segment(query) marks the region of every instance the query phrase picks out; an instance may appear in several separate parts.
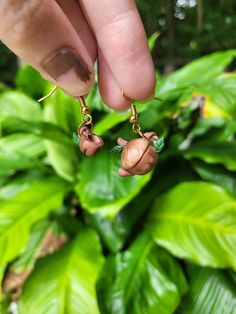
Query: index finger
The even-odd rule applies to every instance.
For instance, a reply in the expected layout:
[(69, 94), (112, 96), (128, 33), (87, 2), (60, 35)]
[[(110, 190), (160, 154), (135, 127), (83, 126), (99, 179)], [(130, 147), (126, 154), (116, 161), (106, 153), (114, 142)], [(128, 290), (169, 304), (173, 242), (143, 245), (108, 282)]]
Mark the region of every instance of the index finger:
[(155, 89), (155, 71), (148, 45), (146, 36), (143, 25), (135, 4), (134, 0), (80, 0), (83, 9), (95, 34), (100, 49), (101, 49), (115, 79), (120, 87), (130, 98), (137, 99), (145, 99), (151, 97)]

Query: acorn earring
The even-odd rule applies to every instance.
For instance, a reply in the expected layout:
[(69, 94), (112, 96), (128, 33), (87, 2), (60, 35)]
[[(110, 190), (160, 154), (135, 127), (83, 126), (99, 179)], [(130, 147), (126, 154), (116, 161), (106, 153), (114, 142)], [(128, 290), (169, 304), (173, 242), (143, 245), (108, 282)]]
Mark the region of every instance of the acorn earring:
[[(77, 130), (77, 133), (74, 133), (73, 136), (74, 140), (77, 145), (79, 145), (81, 152), (88, 156), (92, 156), (94, 155), (103, 147), (104, 143), (102, 138), (92, 133), (93, 125), (92, 117), (90, 112), (90, 108), (87, 105), (85, 101), (84, 96), (79, 96), (78, 98), (81, 107), (82, 121)], [(38, 102), (42, 102), (55, 93), (59, 86), (55, 86), (51, 92), (47, 95), (38, 100)]]
[(125, 176), (142, 175), (146, 174), (152, 170), (156, 163), (158, 159), (158, 153), (163, 149), (164, 145), (164, 138), (159, 138), (155, 132), (150, 132), (142, 133), (140, 125), (139, 126), (138, 116), (134, 102), (134, 101), (123, 93), (124, 98), (128, 101), (131, 107), (131, 116), (129, 121), (132, 125), (133, 132), (141, 137), (132, 140), (128, 142), (128, 141), (122, 138), (118, 138), (117, 143), (119, 144), (112, 150), (121, 152), (121, 167), (118, 173), (121, 176)]
[(104, 143), (102, 138), (92, 133), (93, 125), (92, 117), (90, 111), (90, 109), (86, 103), (84, 97), (80, 95), (79, 100), (81, 106), (82, 120), (82, 121), (77, 130), (77, 134), (75, 133), (73, 134), (75, 142), (79, 145), (81, 152), (85, 154), (87, 156), (92, 156), (94, 155), (103, 147)]

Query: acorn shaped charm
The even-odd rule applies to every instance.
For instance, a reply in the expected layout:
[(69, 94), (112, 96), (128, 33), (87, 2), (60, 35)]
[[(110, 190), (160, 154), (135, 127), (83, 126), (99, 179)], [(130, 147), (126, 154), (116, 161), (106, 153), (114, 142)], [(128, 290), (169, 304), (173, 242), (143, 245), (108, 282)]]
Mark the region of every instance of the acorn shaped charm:
[(87, 156), (92, 156), (96, 154), (103, 146), (104, 144), (103, 139), (99, 136), (98, 136), (91, 132), (91, 130), (87, 127), (82, 127), (82, 128), (78, 130), (78, 134), (75, 134), (74, 137), (75, 140), (78, 145), (79, 145), (81, 152)]
[(163, 138), (159, 139), (155, 132), (147, 132), (143, 134), (143, 137), (131, 140), (129, 142), (121, 138), (117, 139), (119, 149), (122, 150), (121, 157), (121, 167), (118, 172), (120, 176), (125, 176), (142, 175), (146, 174), (151, 171), (157, 162), (158, 158), (158, 152), (163, 149), (164, 142)]

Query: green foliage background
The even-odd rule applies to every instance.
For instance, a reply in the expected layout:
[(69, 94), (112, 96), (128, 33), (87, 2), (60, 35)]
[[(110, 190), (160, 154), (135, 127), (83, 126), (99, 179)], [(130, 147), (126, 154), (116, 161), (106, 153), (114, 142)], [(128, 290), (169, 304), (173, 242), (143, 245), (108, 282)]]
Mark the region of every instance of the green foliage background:
[(152, 173), (141, 177), (119, 178), (117, 172), (120, 164), (119, 155), (109, 153), (119, 135), (129, 139), (133, 137), (128, 120), (129, 114), (120, 114), (107, 109), (100, 99), (96, 83), (87, 100), (96, 118), (94, 131), (105, 138), (105, 148), (93, 158), (87, 158), (81, 155), (73, 140), (72, 135), (81, 119), (79, 103), (59, 90), (41, 105), (36, 100), (51, 90), (52, 86), (46, 82), (29, 66), (21, 67), (16, 76), (17, 60), (2, 46), (0, 66), (1, 77), (0, 96), (0, 314), (5, 314), (17, 304), (18, 314), (172, 314), (236, 314), (236, 110), (236, 79), (235, 64), (236, 50), (232, 49), (235, 42), (235, 2), (230, 0), (214, 3), (210, 1), (137, 1), (149, 36), (157, 31), (149, 40), (158, 70), (166, 73), (176, 69), (168, 75), (157, 75), (156, 99), (145, 104), (137, 103), (141, 123), (144, 130), (153, 130), (165, 138), (165, 150), (160, 154), (157, 167)]
[[(236, 158), (236, 119), (236, 73), (224, 71), (235, 60), (236, 50), (228, 50), (203, 57), (164, 77), (159, 75), (155, 94), (162, 100), (155, 99), (145, 104), (137, 104), (143, 130), (154, 130), (165, 137), (166, 148), (160, 155), (157, 167), (150, 175), (125, 178), (118, 177), (119, 156), (109, 153), (118, 136), (133, 137), (128, 120), (129, 113), (121, 115), (105, 108), (99, 97), (96, 84), (89, 96), (88, 101), (96, 118), (95, 132), (103, 136), (106, 144), (104, 149), (93, 158), (84, 158), (73, 141), (72, 136), (81, 118), (79, 103), (59, 90), (41, 105), (35, 99), (52, 88), (28, 65), (19, 71), (16, 81), (16, 90), (2, 86), (0, 97), (0, 243), (1, 313), (7, 313), (12, 299), (17, 300), (19, 313), (53, 313), (126, 314), (211, 313), (215, 314), (236, 313)], [(52, 248), (54, 242), (60, 243)]]

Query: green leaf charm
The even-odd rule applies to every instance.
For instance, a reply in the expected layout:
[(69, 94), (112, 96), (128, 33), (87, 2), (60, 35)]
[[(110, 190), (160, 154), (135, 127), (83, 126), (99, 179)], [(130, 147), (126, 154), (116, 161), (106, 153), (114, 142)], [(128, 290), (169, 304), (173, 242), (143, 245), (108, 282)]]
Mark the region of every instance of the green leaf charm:
[(80, 143), (80, 138), (74, 131), (73, 134), (73, 140), (76, 145), (79, 145)]
[(116, 146), (109, 151), (112, 153), (121, 153), (123, 149), (123, 146), (122, 145), (118, 145)]
[(153, 141), (153, 145), (156, 152), (159, 153), (163, 150), (165, 145), (164, 138), (165, 137), (161, 137), (161, 138), (155, 141)]

